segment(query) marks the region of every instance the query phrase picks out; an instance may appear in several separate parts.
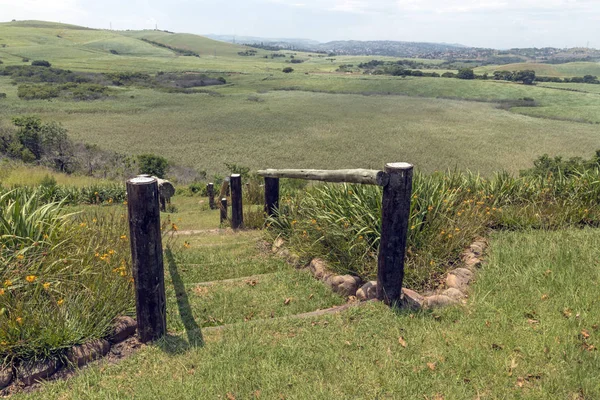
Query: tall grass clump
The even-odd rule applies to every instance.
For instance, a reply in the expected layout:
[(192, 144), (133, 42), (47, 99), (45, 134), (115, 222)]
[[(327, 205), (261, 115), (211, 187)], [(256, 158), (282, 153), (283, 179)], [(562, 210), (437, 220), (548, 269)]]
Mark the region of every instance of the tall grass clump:
[[(30, 197), (34, 197), (40, 202), (47, 203), (60, 202), (66, 205), (95, 204), (112, 204), (123, 203), (126, 199), (126, 190), (124, 184), (114, 183), (94, 184), (81, 187), (57, 185), (55, 182), (50, 181), (43, 182), (38, 186), (14, 186), (11, 190), (26, 194)], [(0, 193), (2, 189), (0, 186)]]
[[(427, 175), (415, 173), (409, 224), (405, 279), (407, 286), (418, 288), (434, 288), (443, 273), (460, 262), (460, 254), (476, 237), (486, 234), (490, 229), (556, 229), (569, 226), (596, 226), (600, 221), (600, 209), (597, 202), (600, 197), (600, 173), (595, 169), (567, 175), (563, 173), (515, 177), (507, 173), (498, 173), (490, 179), (471, 173), (450, 172)], [(268, 221), (270, 235), (284, 237), (291, 247), (307, 261), (311, 257), (324, 257), (337, 272), (355, 274), (367, 279), (375, 279), (381, 223), (382, 188), (366, 185), (326, 184), (282, 196), (279, 213)]]
[(67, 214), (63, 203), (57, 202), (46, 203), (40, 199), (39, 194), (16, 190), (0, 195), (0, 236), (2, 245), (0, 251), (0, 362), (15, 361), (53, 357), (60, 358), (67, 347), (107, 335), (114, 317), (133, 312), (131, 265), (125, 215), (118, 212), (93, 214)]

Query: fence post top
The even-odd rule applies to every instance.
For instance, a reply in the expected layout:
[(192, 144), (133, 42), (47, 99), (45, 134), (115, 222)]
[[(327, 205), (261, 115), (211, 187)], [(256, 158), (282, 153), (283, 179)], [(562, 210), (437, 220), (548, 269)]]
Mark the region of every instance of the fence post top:
[(231, 174), (230, 177), (232, 178), (236, 178), (242, 176), (239, 174)]
[(403, 162), (398, 162), (394, 163), (387, 163), (386, 165), (386, 169), (401, 170), (406, 170), (413, 169), (413, 165), (409, 163)]
[(136, 177), (129, 180), (128, 182), (132, 184), (137, 185), (149, 184), (155, 182), (157, 182), (157, 179), (149, 176), (145, 176), (141, 175)]

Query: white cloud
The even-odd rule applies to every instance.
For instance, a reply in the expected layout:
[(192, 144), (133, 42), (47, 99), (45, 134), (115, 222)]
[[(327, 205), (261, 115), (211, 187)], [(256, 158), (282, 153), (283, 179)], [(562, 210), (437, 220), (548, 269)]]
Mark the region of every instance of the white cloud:
[(35, 19), (59, 21), (72, 20), (84, 17), (87, 13), (80, 6), (77, 0), (0, 0), (0, 7), (3, 11), (3, 17), (9, 19)]
[[(311, 8), (332, 11), (352, 13), (394, 12), (459, 13), (506, 11), (525, 11), (529, 10), (544, 11), (587, 10), (598, 9), (596, 0), (369, 0), (309, 0), (301, 4)], [(269, 2), (291, 6), (296, 6), (293, 0), (269, 0)]]

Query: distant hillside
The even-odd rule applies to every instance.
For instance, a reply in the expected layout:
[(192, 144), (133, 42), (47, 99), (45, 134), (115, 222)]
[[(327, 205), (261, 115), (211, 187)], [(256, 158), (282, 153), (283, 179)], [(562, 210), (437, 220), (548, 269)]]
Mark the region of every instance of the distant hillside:
[(62, 29), (90, 30), (94, 30), (95, 29), (76, 25), (60, 23), (61, 22), (54, 22), (34, 20), (22, 20), (18, 21), (14, 20), (10, 22), (0, 23), (0, 25), (15, 27), (34, 28)]
[(206, 36), (214, 39), (229, 42), (243, 43), (257, 47), (270, 49), (275, 48), (324, 53), (333, 53), (337, 55), (371, 55), (405, 57), (432, 58), (447, 58), (457, 52), (463, 54), (468, 47), (458, 44), (431, 43), (393, 41), (358, 41), (354, 40), (342, 41), (335, 41), (324, 43), (309, 39), (265, 38), (248, 36), (218, 35), (210, 34)]
[(238, 52), (247, 50), (247, 47), (240, 45), (236, 45), (215, 40), (206, 37), (193, 34), (181, 33), (173, 33), (161, 31), (149, 30), (141, 31), (124, 31), (120, 32), (122, 35), (138, 39), (144, 39), (163, 44), (176, 48), (185, 50), (189, 50), (199, 54), (200, 56), (205, 55), (232, 56), (237, 56)]
[[(253, 52), (247, 47), (214, 40), (198, 35), (151, 30), (135, 31), (118, 31), (88, 28), (74, 25), (42, 21), (14, 21), (0, 24), (0, 62), (1, 66), (19, 65), (32, 60), (48, 60), (54, 67), (84, 71), (94, 71), (131, 70), (153, 72), (164, 70), (229, 70), (233, 64), (246, 64), (235, 69), (243, 71), (252, 66), (251, 61), (263, 56), (265, 52)], [(248, 53), (254, 57), (242, 57)]]
[(291, 45), (295, 47), (304, 47), (308, 48), (310, 47), (319, 46), (321, 43), (315, 40), (298, 38), (266, 38), (250, 36), (224, 35), (208, 34), (204, 36), (212, 39), (231, 43), (246, 44), (259, 44), (261, 43), (283, 47), (287, 45)]

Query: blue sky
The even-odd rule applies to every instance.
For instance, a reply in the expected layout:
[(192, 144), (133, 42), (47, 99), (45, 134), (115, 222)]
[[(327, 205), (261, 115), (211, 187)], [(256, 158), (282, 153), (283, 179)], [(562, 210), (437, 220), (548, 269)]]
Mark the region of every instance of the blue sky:
[(111, 21), (113, 29), (149, 29), (158, 24), (159, 29), (200, 34), (213, 33), (268, 37), (289, 37), (315, 39), (320, 41), (341, 40), (396, 40), (459, 43), (472, 46), (501, 48), (518, 47), (580, 47), (588, 45), (600, 49), (600, 0), (316, 0), (234, 0), (224, 1), (188, 0), (0, 0), (0, 20), (23, 19), (36, 19), (58, 21), (98, 28), (109, 28)]

